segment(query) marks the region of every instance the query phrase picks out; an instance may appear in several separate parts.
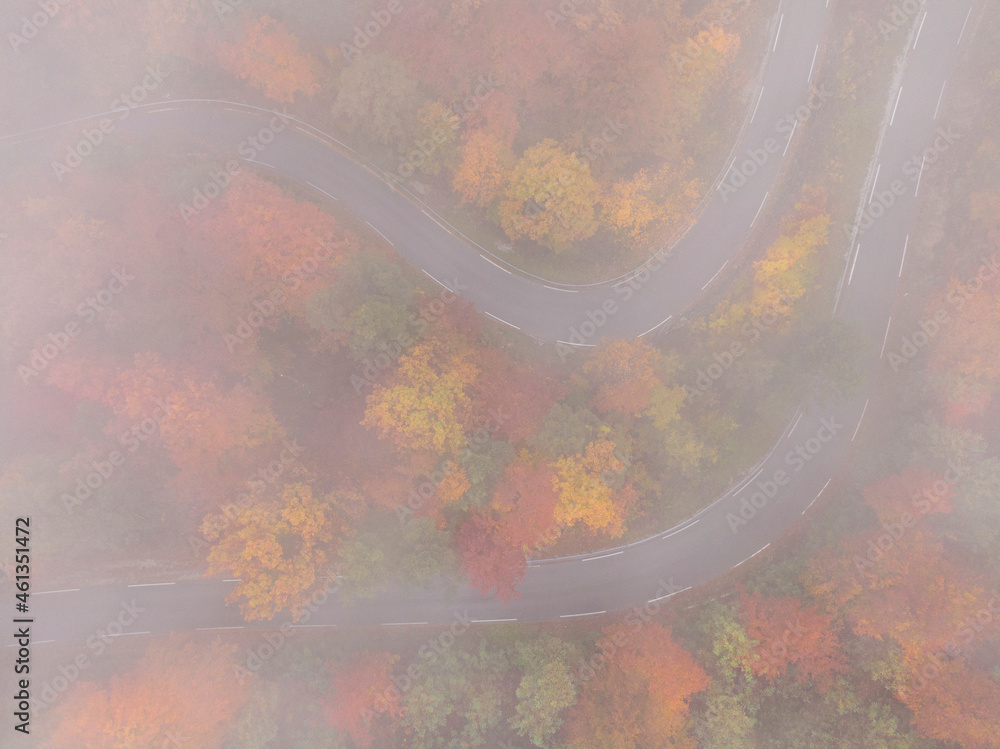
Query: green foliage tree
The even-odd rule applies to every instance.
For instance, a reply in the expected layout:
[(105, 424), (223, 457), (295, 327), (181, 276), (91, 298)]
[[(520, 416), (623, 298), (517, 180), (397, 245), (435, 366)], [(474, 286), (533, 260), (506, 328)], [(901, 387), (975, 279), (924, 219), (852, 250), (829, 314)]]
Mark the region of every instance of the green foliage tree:
[(357, 56), (351, 64), (340, 73), (337, 96), (332, 109), (334, 117), (342, 117), (353, 131), (361, 130), (383, 144), (394, 144), (405, 149), (413, 139), (417, 125), (415, 113), (420, 105), (420, 94), (418, 84), (406, 76), (402, 63), (386, 54), (372, 52)]

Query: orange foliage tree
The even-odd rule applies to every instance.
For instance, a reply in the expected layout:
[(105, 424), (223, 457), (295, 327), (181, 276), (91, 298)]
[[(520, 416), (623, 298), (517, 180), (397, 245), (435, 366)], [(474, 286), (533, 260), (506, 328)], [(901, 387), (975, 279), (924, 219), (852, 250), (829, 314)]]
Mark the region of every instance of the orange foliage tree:
[(329, 557), (328, 550), (336, 535), (342, 536), (347, 529), (338, 526), (338, 513), (332, 497), (316, 498), (310, 486), (302, 483), (286, 484), (277, 500), (261, 500), (236, 510), (231, 517), (207, 516), (201, 530), (215, 544), (209, 552), (207, 576), (232, 573), (241, 578), (227, 598), (227, 602), (238, 602), (247, 620), (268, 620), (283, 609), (291, 609), (296, 620), (310, 594), (318, 588)]
[(628, 416), (637, 417), (650, 406), (650, 394), (659, 381), (656, 370), (660, 355), (657, 350), (641, 339), (617, 340), (603, 342), (593, 356), (584, 364), (583, 371), (596, 391), (591, 402), (592, 406), (600, 412), (615, 411)]
[(687, 715), (691, 696), (706, 689), (710, 683), (709, 677), (686, 650), (674, 641), (670, 630), (656, 622), (646, 622), (638, 631), (624, 636), (613, 627), (604, 629), (605, 637), (596, 644), (607, 658), (607, 667), (585, 683), (579, 702), (571, 711), (567, 731), (572, 749), (633, 749), (670, 746), (681, 731)]
[(247, 23), (244, 29), (244, 40), (238, 45), (227, 43), (219, 46), (218, 53), (219, 64), (228, 72), (242, 79), (246, 79), (269, 98), (281, 102), (292, 102), (297, 93), (312, 95), (319, 91), (319, 84), (315, 81), (309, 56), (301, 51), (298, 38), (282, 23), (266, 15)]
[(379, 737), (386, 738), (390, 736), (403, 712), (400, 702), (400, 694), (391, 681), (393, 665), (400, 657), (391, 653), (365, 651), (347, 662), (335, 665), (330, 699), (325, 703), (325, 714), (327, 722), (348, 735), (357, 746), (367, 749)]
[(799, 599), (790, 596), (764, 598), (757, 592), (749, 595), (743, 594), (740, 600), (740, 614), (746, 634), (758, 643), (754, 650), (755, 658), (750, 664), (750, 669), (755, 676), (765, 678), (770, 684), (784, 674), (790, 665), (796, 666), (796, 679), (800, 684), (811, 681), (823, 684), (831, 674), (847, 671), (847, 664), (839, 643), (838, 630), (833, 617), (822, 613), (815, 607), (803, 604)]
[(72, 687), (64, 702), (53, 716), (54, 726), (50, 735), (40, 743), (46, 749), (107, 749), (111, 747), (158, 747), (183, 741), (203, 749), (215, 749), (221, 746), (227, 730), (246, 698), (246, 683), (237, 676), (233, 654), (237, 647), (216, 641), (211, 643), (182, 642), (174, 638), (153, 642), (133, 671), (113, 677), (107, 687), (101, 687), (95, 682), (79, 682)]

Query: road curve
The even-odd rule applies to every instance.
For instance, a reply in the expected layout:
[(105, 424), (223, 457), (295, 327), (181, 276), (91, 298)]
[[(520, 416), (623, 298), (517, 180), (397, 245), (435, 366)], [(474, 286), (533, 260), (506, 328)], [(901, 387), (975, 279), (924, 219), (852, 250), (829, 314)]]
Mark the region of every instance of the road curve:
[[(873, 406), (863, 397), (827, 407), (807, 403), (789, 422), (779, 442), (746, 479), (704, 510), (676, 527), (629, 546), (572, 557), (531, 562), (519, 598), (505, 605), (465, 587), (439, 592), (398, 588), (354, 605), (341, 605), (335, 595), (311, 612), (302, 627), (449, 624), (458, 617), (476, 622), (559, 620), (598, 615), (664, 599), (716, 577), (762, 553), (812, 506), (845, 460)], [(929, 153), (939, 157), (958, 136), (938, 120), (947, 80), (956, 63), (971, 13), (972, 3), (928, 0), (915, 18), (904, 68), (887, 108), (883, 137), (863, 200), (872, 205), (897, 183), (894, 199), (859, 237), (849, 256), (835, 315), (860, 325), (872, 343), (867, 367), (870, 380), (878, 374), (882, 358), (905, 331), (892, 331), (891, 315)], [(608, 289), (542, 293), (537, 284), (489, 265), (414, 206), (351, 162), (293, 131), (260, 157), (287, 176), (320, 187), (377, 228), (411, 262), (444, 281), (458, 274), (481, 309), (509, 316), (525, 330), (551, 340), (610, 295)], [(204, 581), (37, 592), (32, 598), (36, 641), (79, 641), (106, 629), (126, 604), (142, 609), (122, 634), (260, 627), (274, 628), (288, 617), (261, 626), (246, 623), (236, 607), (222, 602), (234, 581)], [(780, 165), (775, 157), (760, 168), (759, 175), (724, 203), (713, 201), (667, 263), (637, 290), (621, 313), (610, 316), (598, 335), (635, 336), (693, 300), (747, 233), (773, 177)], [(155, 121), (169, 128), (190, 126), (206, 137), (236, 137), (255, 126), (227, 114), (173, 110)], [(825, 11), (823, 0), (802, 0), (786, 10), (776, 49), (816, 30), (807, 18)], [(805, 65), (783, 70), (786, 87), (805, 89)], [(746, 138), (762, 137), (798, 98), (768, 113), (764, 134), (751, 128)], [(809, 38), (809, 58), (817, 42)]]

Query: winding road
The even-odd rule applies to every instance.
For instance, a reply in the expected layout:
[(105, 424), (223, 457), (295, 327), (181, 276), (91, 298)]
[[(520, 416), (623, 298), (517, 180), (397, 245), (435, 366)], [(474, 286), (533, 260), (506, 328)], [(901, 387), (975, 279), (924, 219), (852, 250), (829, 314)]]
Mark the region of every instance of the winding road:
[[(811, 85), (830, 11), (826, 0), (783, 0), (771, 29), (768, 57), (739, 145), (694, 224), (675, 246), (627, 278), (582, 287), (553, 284), (528, 276), (473, 248), (404, 190), (327, 143), (325, 137), (302, 123), (285, 129), (254, 158), (258, 164), (312, 188), (370, 224), (410, 263), (502, 322), (544, 340), (568, 346), (593, 346), (601, 336), (630, 337), (650, 334), (683, 312), (720, 276), (764, 213), (792, 141), (806, 121), (802, 108), (827, 106)], [(863, 397), (827, 407), (807, 403), (790, 420), (780, 440), (747, 478), (685, 523), (628, 546), (578, 556), (530, 562), (519, 598), (505, 605), (462, 585), (448, 592), (396, 588), (353, 605), (342, 605), (333, 594), (294, 627), (435, 625), (474, 622), (571, 620), (660, 602), (721, 575), (762, 553), (811, 508), (843, 465), (872, 407)], [(896, 340), (914, 331), (892, 329), (892, 313), (927, 164), (937, 160), (960, 135), (939, 120), (947, 82), (967, 38), (974, 7), (968, 0), (927, 0), (899, 34), (908, 35), (906, 58), (887, 102), (882, 138), (872, 164), (834, 315), (860, 325), (873, 343), (866, 368), (872, 381)], [(289, 617), (261, 625), (247, 624), (237, 608), (222, 601), (236, 581), (209, 580), (36, 592), (31, 596), (35, 643), (81, 641), (114, 627), (114, 637), (198, 630), (274, 629)], [(152, 134), (182, 132), (229, 149), (261, 128), (263, 120), (244, 106), (228, 108), (196, 102), (170, 102), (152, 106), (120, 127)], [(748, 177), (744, 185), (731, 189), (737, 171)], [(135, 605), (127, 625), (121, 622), (123, 607)]]

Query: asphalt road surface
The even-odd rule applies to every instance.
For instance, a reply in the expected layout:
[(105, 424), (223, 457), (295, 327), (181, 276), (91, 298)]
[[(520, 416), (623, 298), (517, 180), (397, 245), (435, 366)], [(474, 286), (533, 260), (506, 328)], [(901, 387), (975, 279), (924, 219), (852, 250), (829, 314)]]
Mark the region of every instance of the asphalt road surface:
[[(286, 128), (254, 160), (320, 192), (372, 225), (406, 260), (501, 321), (545, 340), (592, 345), (602, 336), (631, 337), (647, 334), (681, 313), (718, 278), (762, 215), (790, 141), (806, 123), (796, 112), (801, 106), (828, 106), (810, 86), (829, 12), (825, 0), (785, 0), (771, 31), (769, 56), (741, 142), (734, 149), (734, 166), (726, 172), (692, 228), (652, 270), (622, 287), (621, 281), (572, 288), (528, 277), (477, 251), (404, 193), (301, 126)], [(781, 439), (743, 481), (688, 521), (643, 541), (590, 554), (531, 562), (517, 599), (505, 605), (465, 587), (436, 591), (396, 589), (347, 607), (333, 593), (295, 626), (382, 626), (574, 619), (662, 601), (727, 572), (766, 550), (811, 507), (844, 462), (873, 407), (864, 397), (825, 407), (806, 403), (789, 422)], [(948, 83), (967, 33), (972, 3), (928, 0), (913, 18), (905, 64), (887, 102), (883, 135), (863, 201), (865, 213), (837, 295), (836, 316), (859, 323), (871, 340), (871, 357), (865, 363), (871, 380), (908, 330), (893, 329), (891, 317), (927, 164), (938, 160), (960, 136), (940, 119)], [(264, 626), (273, 629), (289, 616), (261, 626), (246, 623), (237, 608), (222, 601), (236, 581), (209, 580), (35, 592), (31, 599), (35, 642), (82, 641), (111, 626), (117, 636)], [(240, 106), (228, 109), (209, 103), (174, 102), (125, 121), (126, 126), (154, 133), (183, 130), (198, 138), (233, 147), (268, 121)], [(753, 172), (741, 187), (731, 190), (734, 171)], [(610, 299), (617, 311), (600, 315)], [(746, 160), (762, 162), (752, 170)]]

